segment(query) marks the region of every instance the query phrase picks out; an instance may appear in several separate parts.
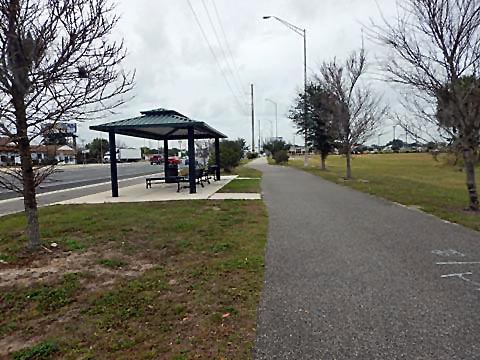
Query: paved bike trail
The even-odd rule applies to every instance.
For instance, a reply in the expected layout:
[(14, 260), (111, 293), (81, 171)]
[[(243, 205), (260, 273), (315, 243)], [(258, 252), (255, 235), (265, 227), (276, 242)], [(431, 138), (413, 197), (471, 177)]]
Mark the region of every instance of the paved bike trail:
[(324, 180), (318, 177), (292, 168), (268, 165), (261, 159), (250, 165), (263, 171), (262, 187), (270, 218), (266, 263), (265, 284), (259, 309), (256, 346), (253, 352), (256, 359), (480, 359), (480, 234), (439, 219)]

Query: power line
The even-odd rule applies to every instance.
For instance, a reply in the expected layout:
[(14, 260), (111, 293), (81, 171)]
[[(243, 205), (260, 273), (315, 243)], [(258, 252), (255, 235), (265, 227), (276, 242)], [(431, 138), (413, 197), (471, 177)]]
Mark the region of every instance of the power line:
[(229, 47), (229, 42), (222, 22), (221, 19), (215, 0), (212, 0), (212, 1), (218, 21), (220, 25), (221, 31), (230, 56), (232, 61), (235, 72), (236, 75), (239, 82), (243, 89), (243, 84), (239, 75), (238, 67), (234, 57), (230, 45)]
[[(221, 51), (225, 60), (227, 68), (235, 82), (237, 89), (242, 97), (244, 96), (248, 100), (246, 93), (242, 91), (243, 87), (241, 81), (239, 81), (239, 77), (235, 75), (235, 63), (232, 67), (231, 61), (229, 61), (229, 57), (225, 51), (222, 42), (214, 24), (212, 17), (208, 8), (205, 0), (202, 0), (203, 5), (207, 14), (208, 19), (212, 28), (218, 44)], [(214, 1), (212, 1), (215, 11), (217, 22), (221, 26), (219, 26), (223, 34), (227, 50), (230, 54), (230, 59), (234, 59), (228, 43), (223, 27), (219, 13)]]
[(242, 105), (234, 91), (227, 76), (226, 75), (214, 50), (208, 38), (206, 33), (203, 28), (199, 19), (192, 5), (190, 0), (187, 0), (189, 6), (199, 27), (203, 37), (206, 42), (211, 53), (215, 60), (224, 79), (237, 104), (242, 112), (245, 113), (245, 109)]

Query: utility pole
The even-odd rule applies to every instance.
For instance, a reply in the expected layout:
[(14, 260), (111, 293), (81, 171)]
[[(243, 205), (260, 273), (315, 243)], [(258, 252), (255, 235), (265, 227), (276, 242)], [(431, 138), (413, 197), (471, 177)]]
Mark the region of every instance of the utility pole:
[(100, 152), (101, 162), (103, 165), (104, 160), (103, 162), (103, 133), (101, 133), (100, 142)]
[(252, 152), (255, 152), (255, 133), (254, 129), (255, 125), (254, 103), (254, 86), (255, 85), (251, 84), (251, 108), (252, 126)]
[(393, 139), (395, 142), (396, 138), (396, 126), (398, 125), (393, 125)]
[(308, 167), (308, 140), (307, 142), (309, 119), (308, 115), (307, 93), (307, 40), (306, 29), (303, 30), (304, 46), (304, 93), (305, 99), (304, 103), (304, 107), (305, 135), (304, 133), (305, 139), (305, 146), (304, 167)]
[(277, 141), (278, 139), (278, 104), (275, 104), (275, 135)]
[(258, 121), (258, 148), (259, 152), (260, 152), (262, 148), (261, 144), (262, 146), (261, 129), (261, 120), (259, 116)]

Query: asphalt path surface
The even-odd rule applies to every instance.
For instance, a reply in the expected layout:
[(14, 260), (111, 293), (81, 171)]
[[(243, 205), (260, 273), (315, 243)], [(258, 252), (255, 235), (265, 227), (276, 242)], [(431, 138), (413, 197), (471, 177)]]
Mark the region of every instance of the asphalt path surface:
[(260, 359), (480, 359), (480, 238), (479, 233), (448, 223), (429, 215), (410, 209), (328, 182), (310, 174), (286, 167), (269, 166), (259, 159), (252, 166), (264, 171), (262, 186), (270, 220), (266, 262), (265, 284), (261, 300), (254, 357)]
[[(37, 193), (41, 193), (50, 192), (58, 190), (69, 189), (88, 185), (102, 183), (110, 181), (110, 164), (92, 165), (58, 166), (57, 171), (43, 182), (37, 190)], [(126, 179), (143, 175), (146, 175), (163, 171), (163, 166), (153, 165), (143, 162), (137, 163), (128, 163), (118, 164), (118, 175), (119, 179)], [(0, 189), (0, 200), (4, 200), (19, 197), (21, 196), (13, 192)]]

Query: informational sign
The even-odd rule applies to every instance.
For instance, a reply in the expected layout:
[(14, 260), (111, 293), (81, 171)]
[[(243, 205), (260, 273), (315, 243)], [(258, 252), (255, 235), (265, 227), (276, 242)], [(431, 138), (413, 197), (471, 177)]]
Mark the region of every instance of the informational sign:
[(75, 123), (71, 123), (59, 122), (61, 123), (57, 123), (56, 127), (60, 132), (65, 133), (71, 135), (75, 135), (77, 132), (77, 124)]
[(42, 131), (45, 133), (59, 133), (72, 136), (72, 135), (76, 135), (77, 131), (77, 124), (73, 122), (58, 122), (54, 124), (50, 123), (46, 124), (42, 127)]

